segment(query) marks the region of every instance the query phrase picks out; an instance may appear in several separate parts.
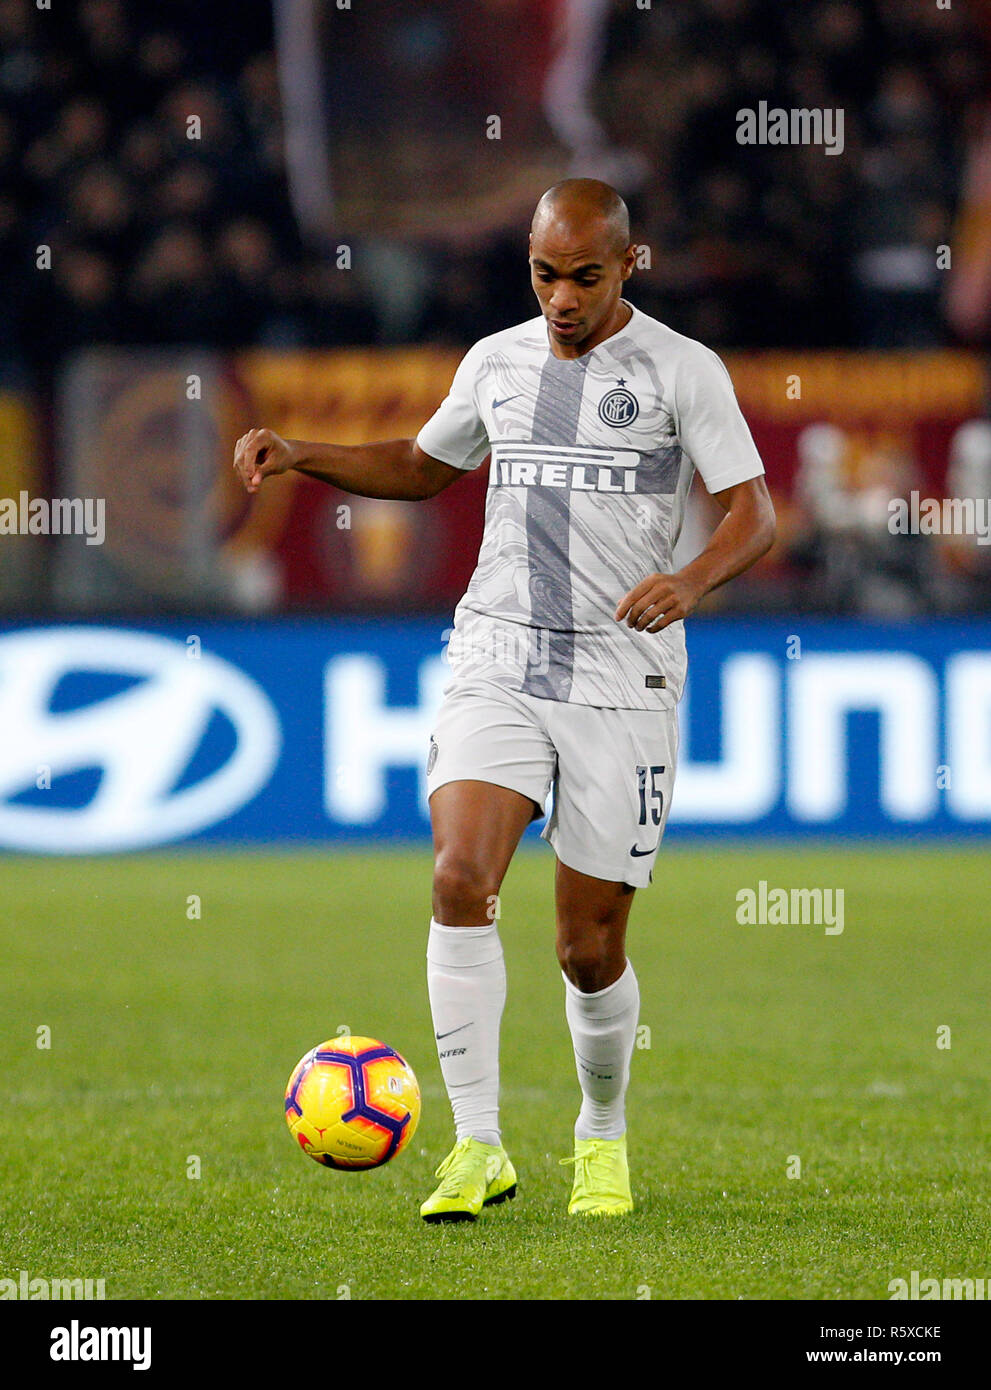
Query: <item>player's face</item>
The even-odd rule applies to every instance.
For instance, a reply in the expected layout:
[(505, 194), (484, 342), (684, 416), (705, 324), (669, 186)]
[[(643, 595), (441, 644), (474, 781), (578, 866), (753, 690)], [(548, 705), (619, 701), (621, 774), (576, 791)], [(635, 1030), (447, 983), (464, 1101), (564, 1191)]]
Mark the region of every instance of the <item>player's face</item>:
[(558, 357), (576, 357), (590, 350), (622, 327), (625, 321), (625, 313), (620, 302), (623, 285), (631, 273), (635, 255), (634, 247), (618, 250), (607, 229), (591, 222), (581, 233), (554, 223), (544, 223), (530, 237), (531, 282), (547, 323), (553, 351)]

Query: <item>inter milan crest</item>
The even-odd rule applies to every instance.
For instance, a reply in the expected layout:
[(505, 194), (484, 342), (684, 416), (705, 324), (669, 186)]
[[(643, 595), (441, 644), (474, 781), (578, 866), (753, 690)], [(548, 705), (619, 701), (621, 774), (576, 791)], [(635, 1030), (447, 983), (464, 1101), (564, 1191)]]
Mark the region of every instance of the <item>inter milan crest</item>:
[(598, 408), (599, 417), (605, 424), (617, 427), (629, 426), (639, 415), (639, 405), (635, 397), (625, 386), (625, 382), (621, 378), (617, 387), (610, 391), (601, 399)]

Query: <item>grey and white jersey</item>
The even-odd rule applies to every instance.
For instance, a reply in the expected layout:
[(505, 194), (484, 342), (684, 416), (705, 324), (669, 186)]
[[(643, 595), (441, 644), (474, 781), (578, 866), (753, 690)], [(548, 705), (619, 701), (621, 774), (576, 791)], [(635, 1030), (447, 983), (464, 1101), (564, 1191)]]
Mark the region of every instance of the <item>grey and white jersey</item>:
[(686, 670), (684, 624), (678, 621), (657, 634), (639, 633), (612, 616), (622, 596), (652, 572), (669, 572), (694, 469), (713, 493), (764, 472), (725, 368), (714, 352), (632, 307), (632, 318), (622, 330), (577, 359), (558, 359), (551, 350), (543, 316), (482, 339), (469, 350), (456, 371), (449, 394), (416, 438), (424, 453), (458, 468), (475, 469), (491, 451), (484, 531), (476, 569), (456, 612), (448, 659), (456, 676), (481, 676), (535, 696), (595, 706), (636, 709), (671, 708), (681, 696)]

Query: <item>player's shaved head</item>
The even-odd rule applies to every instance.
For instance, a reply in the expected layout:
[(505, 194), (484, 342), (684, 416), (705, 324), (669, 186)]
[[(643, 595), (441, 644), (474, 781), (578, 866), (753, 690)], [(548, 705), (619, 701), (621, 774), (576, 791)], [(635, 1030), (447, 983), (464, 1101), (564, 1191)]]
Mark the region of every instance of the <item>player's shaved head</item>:
[(615, 189), (598, 179), (574, 178), (557, 183), (545, 192), (536, 207), (531, 228), (529, 254), (532, 287), (547, 321), (550, 344), (557, 357), (579, 356), (626, 325), (633, 309), (621, 299), (623, 286), (632, 273), (637, 249), (630, 244), (629, 215), (625, 204)]
[(599, 223), (606, 233), (610, 248), (621, 255), (630, 244), (630, 221), (626, 204), (614, 188), (599, 180), (587, 178), (571, 178), (555, 184), (543, 194), (535, 209), (531, 229), (534, 235), (551, 230), (573, 235), (588, 234), (590, 223)]

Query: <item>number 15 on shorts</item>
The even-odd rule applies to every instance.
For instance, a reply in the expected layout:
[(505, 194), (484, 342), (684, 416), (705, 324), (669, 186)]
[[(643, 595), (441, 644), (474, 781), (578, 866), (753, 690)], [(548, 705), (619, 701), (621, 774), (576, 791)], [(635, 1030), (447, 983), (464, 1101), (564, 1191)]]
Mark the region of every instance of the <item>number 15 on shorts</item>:
[(658, 778), (665, 773), (665, 765), (637, 765), (636, 770), (640, 806), (639, 825), (643, 826), (648, 824), (648, 811), (650, 822), (660, 826), (663, 816), (663, 791), (658, 785)]

